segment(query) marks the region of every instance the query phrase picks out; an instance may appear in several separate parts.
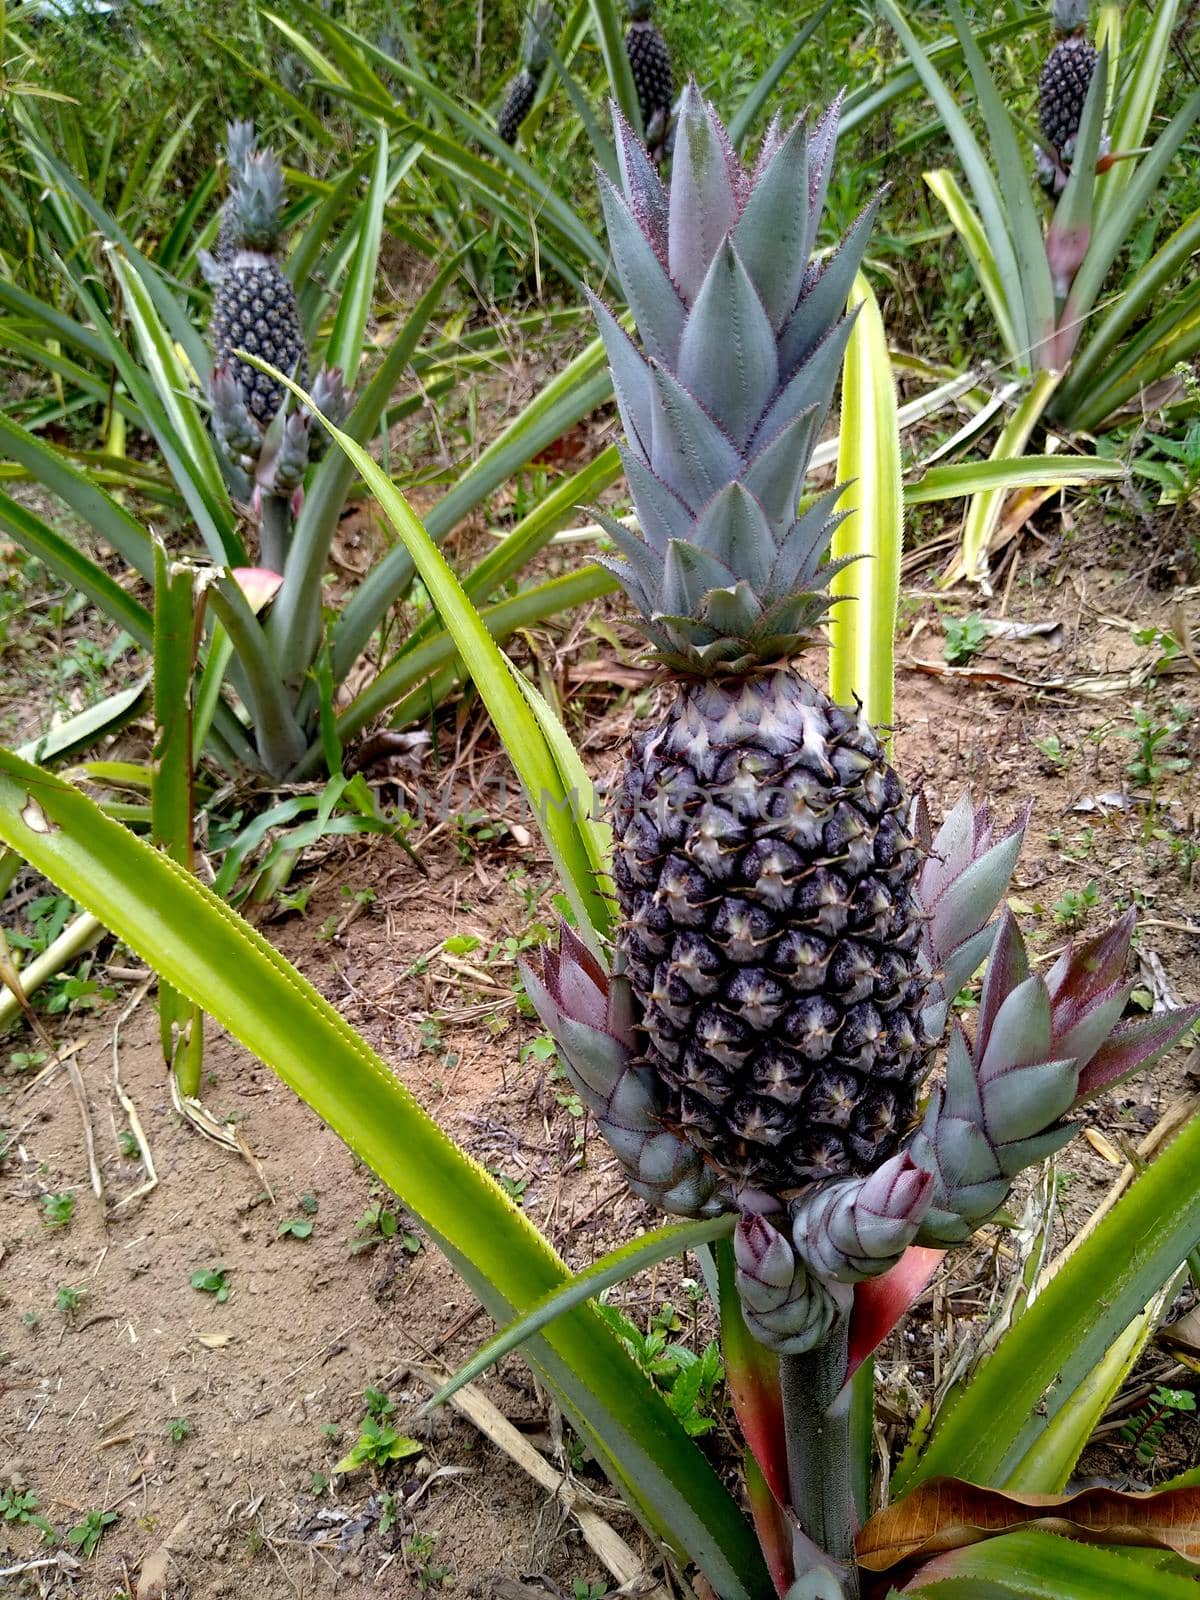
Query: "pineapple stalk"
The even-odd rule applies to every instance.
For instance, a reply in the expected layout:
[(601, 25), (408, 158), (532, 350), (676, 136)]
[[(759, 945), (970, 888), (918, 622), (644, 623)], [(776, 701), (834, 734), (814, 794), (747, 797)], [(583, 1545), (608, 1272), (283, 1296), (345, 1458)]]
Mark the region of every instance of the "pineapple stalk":
[(860, 1590), (854, 1556), (856, 1521), (852, 1484), (851, 1406), (849, 1389), (844, 1388), (847, 1360), (848, 1318), (841, 1316), (827, 1341), (806, 1354), (780, 1357), (780, 1379), (785, 1429), (791, 1507), (801, 1527), (794, 1535), (793, 1566), (798, 1575), (828, 1569), (835, 1575), (845, 1600), (858, 1600)]

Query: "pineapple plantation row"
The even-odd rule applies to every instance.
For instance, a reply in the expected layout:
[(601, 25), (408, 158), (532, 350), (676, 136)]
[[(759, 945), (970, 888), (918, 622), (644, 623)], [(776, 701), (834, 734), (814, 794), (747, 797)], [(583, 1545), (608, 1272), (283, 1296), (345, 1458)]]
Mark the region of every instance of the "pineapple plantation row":
[(698, 1600), (1174, 1600), (1200, 1581), (1200, 1160), (1195, 793), (1200, 452), (1197, 8), (1174, 0), (764, 6), (578, 0), (427, 6), (0, 1), (0, 509), (4, 691), (0, 704), (0, 1017), (0, 1593), (100, 1600), (465, 1591), (510, 1600), (686, 1595)]

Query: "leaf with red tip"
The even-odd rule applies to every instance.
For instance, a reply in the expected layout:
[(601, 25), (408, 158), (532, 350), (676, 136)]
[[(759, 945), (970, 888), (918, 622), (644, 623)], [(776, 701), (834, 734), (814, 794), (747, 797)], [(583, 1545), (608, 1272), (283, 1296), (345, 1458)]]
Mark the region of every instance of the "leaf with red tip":
[(1146, 1065), (1180, 1040), (1190, 1027), (1200, 1019), (1200, 1004), (1176, 1010), (1159, 1013), (1118, 1026), (1105, 1044), (1097, 1051), (1081, 1074), (1075, 1106), (1079, 1106)]
[(1010, 910), (1006, 906), (1001, 915), (987, 965), (976, 1024), (976, 1039), (981, 1052), (992, 1032), (1000, 1006), (1010, 993), (1029, 976), (1029, 966), (1027, 952), (1017, 924)]
[(281, 575), (268, 569), (259, 567), (240, 567), (231, 569), (231, 575), (245, 597), (252, 611), (258, 613), (275, 595), (284, 581)]
[(722, 1237), (714, 1244), (719, 1276), (722, 1349), (728, 1386), (741, 1432), (771, 1492), (782, 1505), (789, 1501), (786, 1443), (777, 1355), (751, 1335), (744, 1318), (736, 1283), (736, 1270), (731, 1240)]
[(1052, 1001), (1056, 1003), (1061, 993), (1078, 998), (1080, 992), (1089, 994), (1117, 984), (1124, 974), (1133, 932), (1136, 925), (1136, 913), (1132, 908), (1100, 934), (1081, 945), (1069, 944), (1046, 976), (1046, 985)]
[(856, 1284), (850, 1325), (847, 1382), (894, 1328), (929, 1285), (946, 1251), (922, 1246), (910, 1246), (895, 1266), (883, 1275)]
[(786, 1596), (794, 1578), (792, 1554), (792, 1532), (788, 1519), (777, 1498), (772, 1492), (752, 1451), (748, 1449), (744, 1452), (743, 1468), (746, 1491), (757, 1536), (773, 1583), (780, 1597)]

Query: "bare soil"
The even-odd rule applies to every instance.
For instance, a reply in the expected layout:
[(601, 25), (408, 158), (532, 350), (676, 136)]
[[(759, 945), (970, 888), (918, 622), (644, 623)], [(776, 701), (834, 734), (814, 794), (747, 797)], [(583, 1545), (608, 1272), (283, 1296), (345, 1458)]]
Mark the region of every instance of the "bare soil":
[[(61, 1536), (96, 1509), (118, 1512), (91, 1558), (54, 1568), (34, 1526), (0, 1523), (0, 1593), (114, 1600), (157, 1569), (164, 1580), (145, 1594), (179, 1599), (416, 1595), (445, 1586), (480, 1595), (571, 1592), (608, 1581), (562, 1510), (455, 1412), (413, 1422), (426, 1390), (412, 1369), (458, 1364), (491, 1330), (465, 1289), (410, 1219), (372, 1248), (359, 1220), (388, 1197), (327, 1129), (262, 1067), (210, 1026), (205, 1103), (238, 1131), (244, 1155), (217, 1148), (174, 1112), (162, 1068), (152, 990), (122, 1025), (116, 1047), (123, 1087), (140, 1112), (159, 1175), (154, 1191), (130, 1200), (145, 1174), (118, 1141), (127, 1122), (113, 1091), (114, 1025), (137, 992), (127, 952), (104, 951), (121, 994), (98, 1012), (48, 1018), (57, 1042), (74, 1041), (94, 1126), (105, 1204), (90, 1193), (79, 1111), (61, 1072), (40, 1081), (10, 1053), (32, 1048), (23, 1029), (10, 1034), (0, 1113), (11, 1142), (0, 1189), (0, 1485), (31, 1489)], [(969, 781), (1006, 820), (1032, 794), (1036, 808), (1012, 898), (1039, 960), (1135, 899), (1142, 911), (1142, 986), (1181, 1001), (1200, 998), (1200, 898), (1194, 868), (1200, 681), (1186, 653), (1155, 672), (1159, 649), (1136, 642), (1132, 630), (1198, 624), (1196, 590), (1146, 588), (1150, 557), (1138, 528), (1068, 538), (1058, 514), (1043, 513), (1009, 590), (981, 608), (990, 618), (1058, 624), (1055, 633), (993, 641), (958, 673), (946, 671), (940, 617), (927, 589), (913, 593), (899, 650), (897, 762), (939, 816)], [(432, 821), (415, 841), (431, 876), (422, 880), (393, 845), (342, 841), (304, 863), (307, 907), (264, 930), (386, 1058), (448, 1131), (521, 1190), (523, 1206), (577, 1268), (652, 1219), (621, 1187), (605, 1148), (520, 1048), (536, 1034), (515, 1008), (511, 939), (550, 919), (551, 870), (514, 803), (495, 813), (501, 757), (469, 706), (443, 736), (457, 814), (481, 813), (477, 827)], [(958, 1254), (880, 1361), (882, 1414), (894, 1431), (937, 1383), (1011, 1277), (1015, 1245), (988, 1229), (977, 1248)], [(1051, 1211), (1054, 1249), (1081, 1227), (1118, 1175), (1125, 1150), (1195, 1088), (1188, 1053), (1182, 1051), (1089, 1108), (1086, 1131), (1061, 1158)], [(544, 659), (571, 717), (588, 716), (587, 755), (600, 775), (612, 769), (631, 718), (648, 710), (632, 640), (605, 628)], [(600, 1494), (606, 1487), (576, 1456), (519, 1358), (480, 1385), (541, 1450)], [(424, 1442), (420, 1459), (334, 1479), (333, 1464), (355, 1439), (370, 1385), (389, 1394), (397, 1427)], [(1129, 1483), (1197, 1460), (1198, 1430), (1183, 1417), (1147, 1467), (1110, 1427), (1086, 1468)], [(1136, 703), (1177, 726), (1158, 755), (1189, 764), (1145, 784), (1129, 772)], [(681, 1294), (685, 1262), (629, 1285), (625, 1305), (639, 1319)], [(1194, 1383), (1168, 1350), (1154, 1348), (1121, 1404), (1136, 1412), (1148, 1382)], [(41, 1197), (71, 1191), (77, 1202), (68, 1226), (46, 1226)], [(626, 1515), (609, 1503), (609, 1517), (653, 1569), (655, 1556)], [(193, 1273), (225, 1269), (228, 1299), (192, 1287)], [(708, 1445), (723, 1464), (735, 1459), (725, 1418)], [(481, 940), (464, 958), (443, 949), (452, 933)], [(55, 1307), (60, 1286), (83, 1288), (74, 1311)], [(279, 1234), (287, 1219), (312, 1221), (309, 1238)]]

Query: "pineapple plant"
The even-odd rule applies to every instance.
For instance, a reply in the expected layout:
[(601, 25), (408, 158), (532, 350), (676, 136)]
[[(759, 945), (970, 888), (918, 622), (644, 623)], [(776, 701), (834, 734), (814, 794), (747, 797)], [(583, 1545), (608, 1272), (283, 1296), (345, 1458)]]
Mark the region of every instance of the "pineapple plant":
[(691, 89), (684, 95), (670, 195), (624, 146), (630, 198), (605, 187), (604, 205), (626, 296), (638, 319), (642, 353), (597, 303), (625, 426), (624, 462), (643, 537), (604, 519), (619, 554), (608, 563), (636, 607), (653, 656), (674, 680), (663, 718), (636, 736), (618, 786), (613, 874), (622, 917), (618, 946), (639, 1009), (646, 1057), (669, 1093), (663, 1119), (736, 1185), (785, 1190), (816, 1178), (866, 1173), (894, 1152), (912, 1125), (927, 1056), (914, 884), (921, 858), (908, 822), (909, 799), (876, 734), (855, 710), (835, 706), (793, 660), (810, 644), (827, 609), (835, 488), (796, 515), (804, 475), (831, 401), (850, 324), (843, 307), (867, 234), (861, 225), (822, 269), (809, 264), (833, 152), (836, 111), (813, 130), (772, 131), (754, 175), (740, 168), (725, 134)]
[(556, 18), (555, 6), (548, 0), (542, 0), (527, 19), (520, 54), (520, 69), (512, 81), (497, 120), (497, 130), (502, 140), (511, 146), (515, 144), (519, 129), (534, 105), (544, 72), (550, 58), (547, 46), (547, 35)]
[(243, 361), (235, 352), (243, 349), (305, 383), (307, 363), (294, 288), (281, 270), (278, 257), (284, 196), (283, 170), (274, 152), (253, 149), (253, 129), (248, 144), (243, 124), (230, 127), (230, 190), (222, 214), (222, 239), (218, 244), (217, 268), (209, 335), (216, 363), (230, 373), (252, 418), (262, 427), (268, 427), (283, 403), (283, 386)]
[(629, 0), (628, 10), (630, 20), (624, 41), (639, 106), (646, 144), (654, 158), (660, 163), (667, 150), (674, 92), (674, 80), (670, 55), (665, 39), (653, 20), (653, 0)]
[[(306, 385), (308, 362), (294, 288), (281, 269), (278, 256), (284, 193), (282, 168), (274, 152), (260, 151), (252, 122), (230, 123), (227, 136), (228, 196), (222, 208), (215, 257), (201, 258), (205, 274), (214, 289), (208, 333), (214, 363), (208, 383), (211, 425), (220, 466), (232, 496), (258, 526), (262, 566), (282, 572), (293, 520), (300, 510), (306, 468), (325, 450), (326, 434), (314, 428), (307, 408), (287, 405), (284, 385), (245, 361), (238, 351), (254, 355)], [(352, 399), (340, 368), (320, 368), (310, 387), (318, 409), (337, 424), (346, 419)]]
[[(1028, 811), (1004, 831), (967, 794), (935, 833), (857, 707), (838, 706), (804, 672), (803, 655), (829, 608), (830, 546), (840, 488), (806, 497), (802, 483), (831, 401), (852, 321), (843, 313), (875, 208), (873, 203), (822, 263), (811, 259), (837, 138), (837, 105), (810, 129), (771, 127), (753, 169), (743, 169), (721, 124), (691, 83), (681, 99), (670, 187), (619, 114), (615, 131), (622, 190), (599, 178), (613, 260), (638, 333), (636, 342), (593, 296), (625, 437), (620, 449), (640, 531), (597, 512), (617, 552), (605, 560), (631, 600), (666, 685), (659, 719), (633, 736), (616, 785), (612, 872), (619, 915), (611, 947), (570, 930), (521, 968), (530, 1000), (635, 1194), (676, 1216), (730, 1219), (732, 1273), (722, 1273), (719, 1304), (779, 1357), (774, 1380), (731, 1339), (731, 1387), (748, 1444), (783, 1515), (755, 1517), (781, 1593), (859, 1597), (848, 1377), (922, 1293), (939, 1256), (998, 1213), (1018, 1172), (1063, 1146), (1075, 1130), (1069, 1114), (1170, 1047), (1200, 1015), (1200, 1006), (1124, 1022), (1132, 915), (1037, 973), (1010, 911), (993, 920), (1016, 862)], [(956, 994), (987, 961), (973, 1035), (955, 1018), (941, 1077), (924, 1087)]]
[(1057, 41), (1043, 65), (1039, 78), (1039, 125), (1047, 143), (1063, 163), (1069, 165), (1089, 88), (1098, 58), (1096, 50), (1085, 35), (1088, 13), (1088, 0), (1052, 0), (1052, 13)]

